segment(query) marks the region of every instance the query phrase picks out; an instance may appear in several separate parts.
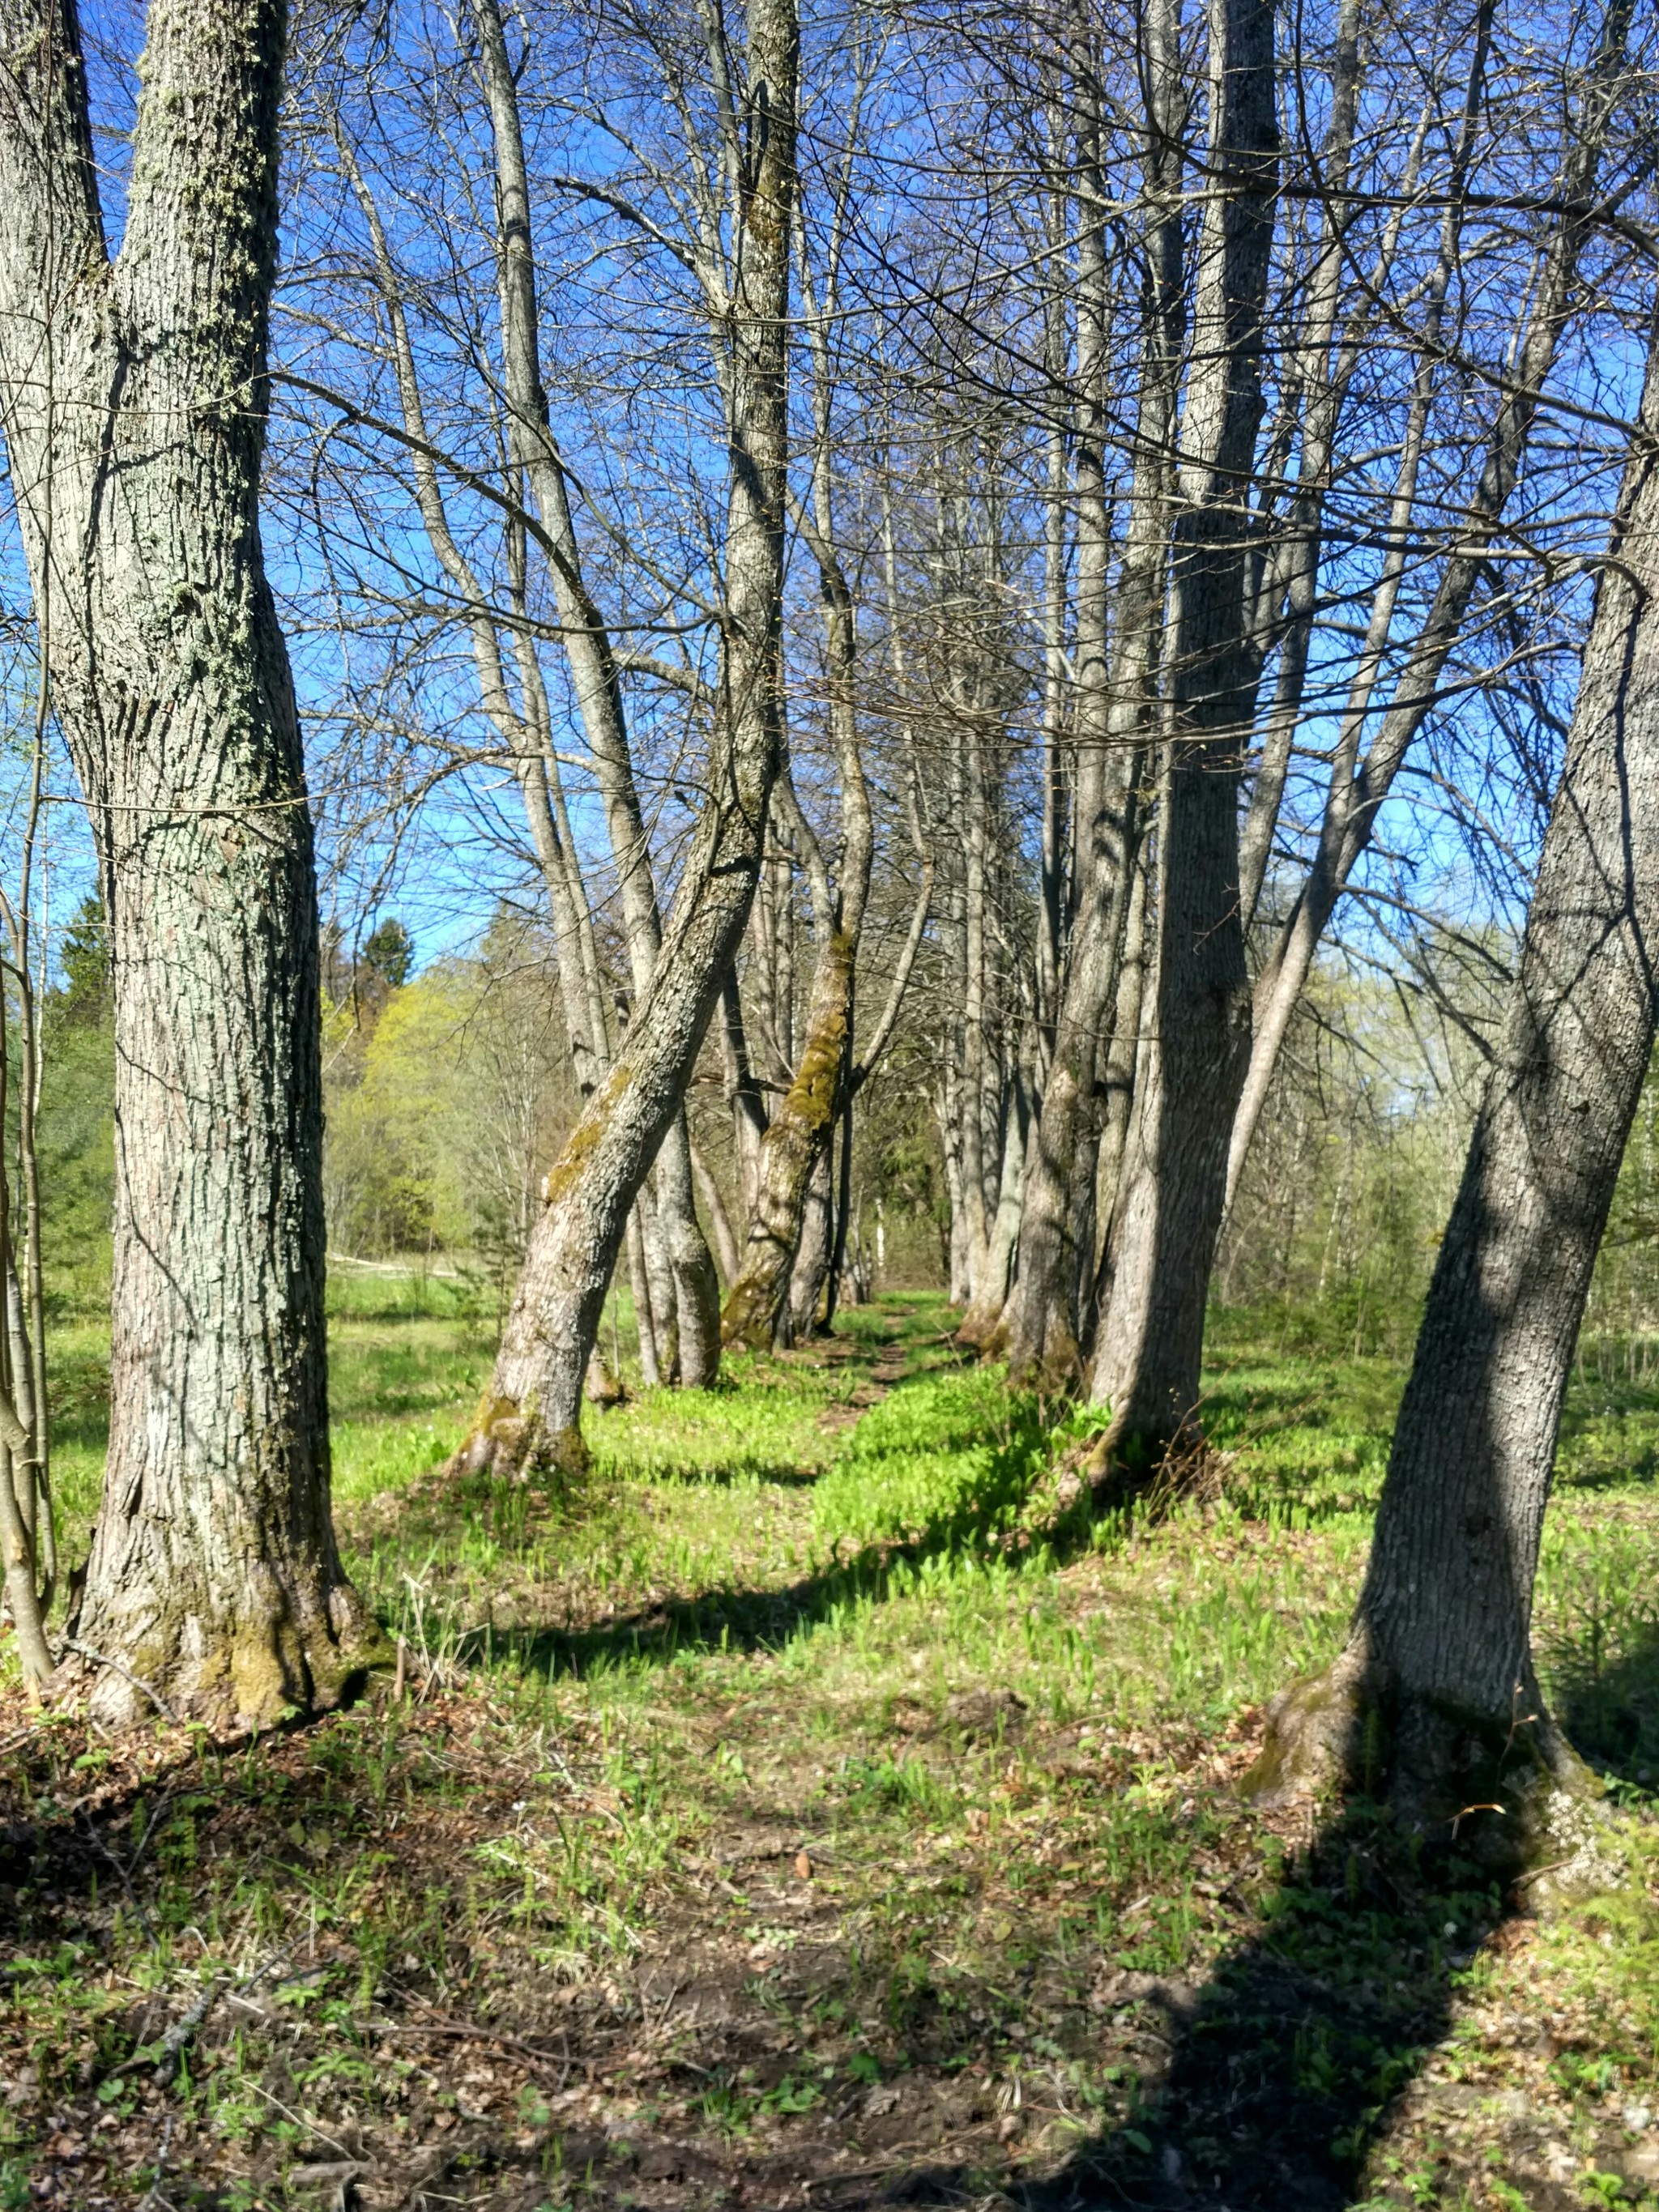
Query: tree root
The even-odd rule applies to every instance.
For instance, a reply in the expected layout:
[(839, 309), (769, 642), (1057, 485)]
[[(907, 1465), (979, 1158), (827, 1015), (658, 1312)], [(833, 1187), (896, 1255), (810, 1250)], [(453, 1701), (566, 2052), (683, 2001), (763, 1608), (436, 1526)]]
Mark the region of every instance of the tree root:
[(261, 1562), (231, 1606), (202, 1595), (165, 1607), (140, 1605), (129, 1589), (125, 1605), (94, 1625), (98, 1641), (71, 1632), (64, 1638), (65, 1655), (52, 1680), (52, 1696), (64, 1703), (85, 1695), (92, 1716), (104, 1724), (122, 1727), (160, 1716), (176, 1725), (198, 1722), (216, 1733), (257, 1731), (337, 1709), (349, 1700), (372, 1670), (392, 1663), (394, 1648), (351, 1585), (342, 1579), (324, 1585), (320, 1571), (277, 1573)]
[(1097, 1510), (1103, 1512), (1132, 1507), (1139, 1514), (1156, 1519), (1182, 1501), (1212, 1502), (1223, 1494), (1228, 1460), (1212, 1447), (1195, 1423), (1186, 1425), (1163, 1437), (1129, 1428), (1114, 1421), (1091, 1445), (1080, 1463), (1080, 1475), (1097, 1499)]
[(533, 1404), (525, 1409), (514, 1400), (487, 1396), (480, 1401), (471, 1431), (449, 1461), (445, 1472), (453, 1479), (488, 1474), (500, 1480), (527, 1481), (540, 1474), (561, 1481), (576, 1480), (586, 1473), (592, 1461), (579, 1424), (550, 1429)]
[(1629, 1878), (1629, 1857), (1608, 1818), (1601, 1781), (1576, 1754), (1534, 1695), (1525, 1718), (1495, 1719), (1460, 1711), (1427, 1696), (1406, 1696), (1379, 1677), (1357, 1638), (1324, 1672), (1293, 1683), (1268, 1705), (1264, 1748), (1239, 1785), (1239, 1796), (1265, 1809), (1356, 1794), (1381, 1803), (1405, 1832), (1432, 1845), (1455, 1849), (1492, 1875), (1512, 1881), (1531, 1907), (1569, 1901), (1621, 1887)]

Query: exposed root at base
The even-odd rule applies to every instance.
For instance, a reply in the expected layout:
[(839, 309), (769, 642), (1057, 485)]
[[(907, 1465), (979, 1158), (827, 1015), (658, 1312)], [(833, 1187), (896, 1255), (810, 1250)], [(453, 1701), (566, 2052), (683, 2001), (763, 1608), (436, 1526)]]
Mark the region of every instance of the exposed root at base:
[(1079, 1469), (1101, 1513), (1131, 1507), (1138, 1513), (1156, 1520), (1180, 1502), (1214, 1503), (1223, 1495), (1229, 1462), (1194, 1425), (1187, 1425), (1164, 1437), (1121, 1428), (1115, 1422), (1085, 1450)]
[(1601, 1784), (1543, 1711), (1522, 1722), (1486, 1720), (1418, 1697), (1407, 1700), (1377, 1679), (1357, 1639), (1322, 1674), (1296, 1681), (1269, 1705), (1262, 1753), (1239, 1784), (1239, 1796), (1267, 1809), (1300, 1800), (1334, 1802), (1352, 1793), (1381, 1803), (1405, 1832), (1436, 1846), (1454, 1847), (1494, 1875), (1510, 1879), (1532, 1910), (1621, 1887), (1630, 1876), (1629, 1858), (1609, 1818)]
[(568, 1481), (586, 1474), (592, 1461), (578, 1422), (555, 1430), (547, 1424), (533, 1404), (526, 1410), (513, 1399), (485, 1397), (480, 1403), (472, 1431), (448, 1462), (445, 1471), (452, 1479), (488, 1474), (502, 1480), (525, 1481), (541, 1475)]
[(89, 1633), (66, 1636), (64, 1658), (50, 1681), (50, 1698), (60, 1706), (84, 1703), (99, 1723), (120, 1728), (161, 1718), (176, 1725), (199, 1723), (217, 1736), (240, 1736), (337, 1710), (354, 1699), (372, 1671), (392, 1664), (394, 1648), (350, 1583), (334, 1582), (321, 1603), (307, 1605), (301, 1620), (288, 1593), (276, 1587), (270, 1608), (251, 1619), (246, 1610), (216, 1627), (198, 1615), (175, 1616), (171, 1633), (162, 1637), (150, 1617), (142, 1636), (121, 1635), (118, 1622), (91, 1623)]

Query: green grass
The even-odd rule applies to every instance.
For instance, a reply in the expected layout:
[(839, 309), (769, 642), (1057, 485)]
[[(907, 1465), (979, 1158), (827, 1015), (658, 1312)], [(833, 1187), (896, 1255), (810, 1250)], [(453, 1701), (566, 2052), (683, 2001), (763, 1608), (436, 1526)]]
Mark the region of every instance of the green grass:
[[(508, 2166), (532, 2142), (553, 2205), (568, 2161), (587, 2159), (594, 2203), (657, 2200), (605, 2160), (618, 2130), (696, 2140), (732, 2185), (787, 2157), (809, 2179), (844, 2156), (889, 2174), (927, 2152), (972, 2202), (1060, 2173), (1133, 2193), (1177, 2155), (1200, 2174), (1287, 2142), (1351, 2202), (1555, 2205), (1560, 2159), (1604, 2202), (1626, 2106), (1659, 2106), (1659, 1924), (1637, 1895), (1553, 1924), (1515, 1952), (1478, 1948), (1505, 1907), (1469, 1865), (1401, 1862), (1360, 1810), (1317, 1832), (1244, 1814), (1225, 1795), (1258, 1740), (1261, 1705), (1336, 1649), (1357, 1587), (1401, 1377), (1387, 1362), (1279, 1358), (1230, 1321), (1207, 1383), (1206, 1422), (1230, 1462), (1220, 1499), (1146, 1527), (1068, 1520), (1050, 1470), (1078, 1432), (957, 1358), (941, 1301), (918, 1292), (845, 1316), (835, 1342), (734, 1363), (714, 1392), (642, 1391), (589, 1424), (594, 1468), (575, 1491), (439, 1475), (487, 1373), (494, 1314), (465, 1282), (358, 1275), (330, 1296), (337, 1511), (349, 1571), (411, 1653), (410, 1686), (302, 1734), (189, 1759), (159, 1783), (68, 1723), (40, 1729), (19, 1784), (19, 1818), (82, 1841), (74, 1881), (16, 1890), (15, 2033), (50, 2106), (98, 2098), (135, 2042), (135, 1986), (177, 2015), (205, 1977), (239, 1980), (295, 1946), (319, 1970), (222, 2043), (206, 2033), (185, 2087), (112, 2102), (127, 2130), (167, 2106), (184, 2170), (275, 2208), (283, 2166), (357, 2127), (388, 2169), (444, 2124)], [(1548, 1694), (1614, 1784), (1641, 1865), (1659, 1758), (1659, 1509), (1652, 1485), (1659, 1395), (1575, 1386), (1539, 1592), (1539, 1648)], [(60, 1492), (73, 1539), (89, 1517), (100, 1434), (96, 1338), (57, 1340)], [(472, 2089), (420, 2037), (433, 2018), (487, 2022), (525, 2046)], [(47, 2124), (24, 2099), (0, 2160), (39, 2155)], [(1170, 2026), (1164, 1987), (1206, 1989)], [(1549, 2017), (1545, 2058), (1515, 2025)], [(524, 2051), (574, 2049), (548, 2076)]]

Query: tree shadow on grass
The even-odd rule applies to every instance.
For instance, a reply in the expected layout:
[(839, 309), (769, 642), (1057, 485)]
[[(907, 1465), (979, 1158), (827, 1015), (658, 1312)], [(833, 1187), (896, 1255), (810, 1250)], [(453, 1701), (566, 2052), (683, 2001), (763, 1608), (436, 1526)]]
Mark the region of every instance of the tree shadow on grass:
[(1659, 1785), (1659, 1620), (1642, 1620), (1632, 1634), (1628, 1623), (1608, 1625), (1595, 1615), (1583, 1621), (1571, 1643), (1560, 1641), (1549, 1654), (1551, 1706), (1573, 1747), (1620, 1794), (1654, 1791)]
[(1365, 2154), (1450, 2023), (1457, 1979), (1507, 1915), (1498, 1886), (1449, 1842), (1414, 1848), (1374, 1806), (1357, 1799), (1328, 1816), (1289, 1856), (1252, 1936), (1224, 1960), (1200, 1991), (1158, 1984), (1134, 2000), (1156, 2055), (1131, 2116), (1080, 2144), (1056, 2173), (1008, 2190), (1027, 2212), (1070, 2212), (1070, 2208), (1111, 2203), (1173, 2208), (1224, 2204), (1237, 2212), (1334, 2212), (1365, 2197)]
[(669, 1596), (582, 1627), (477, 1628), (460, 1639), (457, 1656), (462, 1663), (477, 1663), (487, 1656), (510, 1660), (527, 1674), (546, 1679), (589, 1675), (626, 1665), (665, 1665), (683, 1652), (779, 1650), (803, 1629), (827, 1622), (840, 1608), (882, 1600), (893, 1586), (896, 1571), (956, 1548), (950, 1541), (922, 1542), (869, 1548), (788, 1583), (767, 1588), (724, 1583), (691, 1596)]

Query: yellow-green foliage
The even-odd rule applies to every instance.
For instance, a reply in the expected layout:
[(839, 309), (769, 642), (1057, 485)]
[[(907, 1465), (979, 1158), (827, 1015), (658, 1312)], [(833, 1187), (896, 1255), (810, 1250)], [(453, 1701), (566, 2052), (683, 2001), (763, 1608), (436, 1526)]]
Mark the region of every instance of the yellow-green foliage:
[(403, 1249), (522, 1249), (544, 1174), (573, 1115), (574, 1099), (559, 1020), (544, 974), (488, 956), (445, 961), (389, 994), (376, 1019), (360, 1032), (347, 1009), (331, 1009), (325, 1041), (329, 1057), (327, 1189), (331, 1243), (337, 1249), (374, 1254)]
[(1010, 1529), (1048, 1455), (1048, 1438), (1034, 1400), (1009, 1390), (1002, 1370), (989, 1368), (933, 1376), (896, 1393), (864, 1416), (844, 1451), (814, 1490), (814, 1520), (819, 1537), (842, 1548), (895, 1542), (936, 1544), (994, 1536)]

